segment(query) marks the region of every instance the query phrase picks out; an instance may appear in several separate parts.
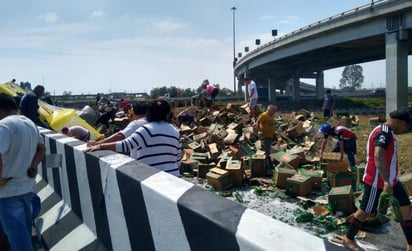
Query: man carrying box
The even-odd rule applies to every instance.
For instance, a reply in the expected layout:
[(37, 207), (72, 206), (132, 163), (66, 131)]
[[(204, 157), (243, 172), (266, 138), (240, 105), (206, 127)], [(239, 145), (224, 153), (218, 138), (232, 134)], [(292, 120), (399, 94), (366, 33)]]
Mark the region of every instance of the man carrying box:
[(321, 146), (320, 155), (320, 161), (322, 162), (326, 143), (329, 136), (330, 136), (338, 140), (335, 146), (331, 152), (341, 152), (340, 161), (342, 161), (344, 153), (346, 153), (349, 162), (351, 167), (356, 165), (355, 161), (356, 147), (357, 149), (356, 142), (356, 136), (354, 132), (348, 128), (339, 125), (339, 126), (334, 127), (327, 123), (325, 123), (319, 128), (319, 132), (324, 135)]
[(258, 118), (256, 124), (260, 134), (263, 136), (264, 140), (264, 149), (266, 157), (267, 164), (269, 169), (273, 169), (273, 163), (270, 156), (271, 152), (271, 146), (273, 142), (273, 140), (275, 129), (275, 121), (274, 117), (277, 110), (277, 107), (274, 105), (268, 105), (267, 110), (267, 111), (262, 113)]

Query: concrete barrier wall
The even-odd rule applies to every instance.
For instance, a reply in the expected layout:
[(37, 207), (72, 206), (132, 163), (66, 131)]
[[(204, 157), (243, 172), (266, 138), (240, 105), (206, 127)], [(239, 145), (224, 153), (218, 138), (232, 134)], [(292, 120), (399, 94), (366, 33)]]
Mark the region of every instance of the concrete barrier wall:
[(35, 189), (42, 201), (42, 209), (35, 226), (41, 234), (42, 241), (47, 250), (117, 250), (121, 251), (134, 250), (225, 250), (340, 250), (340, 248), (322, 239), (221, 197), (183, 180), (136, 161), (124, 155), (109, 151), (83, 152), (86, 146), (83, 142), (42, 128), (41, 132), (44, 137), (48, 155), (42, 163), (37, 175)]

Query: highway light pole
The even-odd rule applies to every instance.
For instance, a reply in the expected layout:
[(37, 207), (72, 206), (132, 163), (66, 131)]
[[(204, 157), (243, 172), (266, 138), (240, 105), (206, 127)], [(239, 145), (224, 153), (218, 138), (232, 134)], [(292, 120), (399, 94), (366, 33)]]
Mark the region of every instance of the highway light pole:
[[(231, 9), (233, 14), (233, 71), (236, 63), (236, 59), (235, 44), (235, 11), (237, 10), (236, 7), (232, 7)], [(234, 81), (233, 85), (234, 95), (236, 95), (236, 76), (234, 72), (233, 72), (234, 76), (233, 82)]]

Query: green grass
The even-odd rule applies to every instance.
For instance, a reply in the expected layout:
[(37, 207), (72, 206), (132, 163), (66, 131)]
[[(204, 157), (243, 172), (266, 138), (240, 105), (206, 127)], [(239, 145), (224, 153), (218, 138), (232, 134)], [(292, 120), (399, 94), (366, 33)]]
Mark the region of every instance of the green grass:
[(348, 97), (340, 97), (336, 99), (336, 107), (334, 107), (338, 109), (341, 108), (378, 108), (385, 107), (385, 99), (383, 98), (372, 98)]

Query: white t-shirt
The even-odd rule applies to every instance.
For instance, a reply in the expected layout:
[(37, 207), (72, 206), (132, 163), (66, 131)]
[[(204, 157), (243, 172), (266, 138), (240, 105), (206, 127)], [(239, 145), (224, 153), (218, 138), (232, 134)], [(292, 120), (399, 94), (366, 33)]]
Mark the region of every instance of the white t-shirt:
[(249, 96), (251, 94), (253, 89), (254, 89), (254, 92), (252, 97), (250, 98), (253, 99), (258, 99), (258, 94), (256, 84), (252, 79), (250, 83), (248, 86), (248, 92)]
[[(120, 131), (120, 133), (124, 135), (125, 138), (127, 138), (131, 136), (137, 129), (143, 125), (148, 123), (145, 117), (143, 118), (139, 118), (141, 119), (131, 121), (127, 126), (127, 127)], [(135, 149), (130, 150), (130, 157), (134, 159), (136, 159), (138, 155), (137, 154), (137, 148), (133, 148)]]
[(34, 123), (26, 117), (21, 115), (11, 115), (0, 120), (0, 154), (2, 155), (3, 163), (3, 171), (2, 176), (6, 179), (11, 178), (6, 185), (0, 188), (0, 198), (5, 198), (25, 194), (31, 192), (35, 183), (35, 179), (29, 178), (27, 174), (27, 171), (31, 164), (32, 160), (36, 153), (38, 144), (43, 144), (43, 139)]

